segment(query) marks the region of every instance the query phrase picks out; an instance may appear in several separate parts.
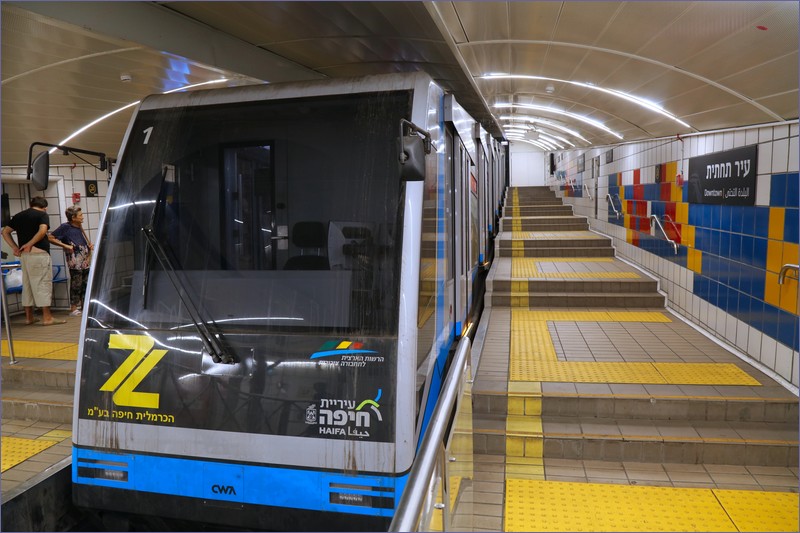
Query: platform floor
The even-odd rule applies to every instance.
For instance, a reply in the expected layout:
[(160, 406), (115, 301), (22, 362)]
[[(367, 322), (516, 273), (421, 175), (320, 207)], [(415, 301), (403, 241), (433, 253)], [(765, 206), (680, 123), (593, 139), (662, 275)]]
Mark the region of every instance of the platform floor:
[[(13, 417), (5, 401), (38, 401), (43, 400), (55, 403), (71, 402), (69, 391), (74, 380), (80, 324), (80, 317), (70, 317), (66, 311), (56, 311), (52, 312), (56, 319), (65, 320), (65, 324), (42, 326), (40, 321), (30, 325), (25, 324), (24, 315), (12, 316), (10, 323), (16, 364), (11, 366), (5, 328), (3, 323), (1, 345), (3, 385), (2, 393), (4, 406), (0, 428), (2, 435), (0, 445), (0, 486), (3, 501), (28, 485), (48, 469), (72, 454), (71, 434), (72, 426), (70, 421), (44, 421)], [(10, 383), (11, 374), (21, 370), (30, 370), (24, 380), (28, 383), (19, 387), (17, 382)]]

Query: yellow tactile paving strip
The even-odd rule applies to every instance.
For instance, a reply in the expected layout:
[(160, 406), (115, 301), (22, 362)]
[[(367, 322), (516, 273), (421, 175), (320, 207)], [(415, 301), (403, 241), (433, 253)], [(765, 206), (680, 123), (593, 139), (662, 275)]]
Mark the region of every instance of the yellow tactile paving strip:
[(519, 242), (524, 245), (524, 240), (555, 240), (578, 239), (589, 239), (606, 240), (609, 238), (584, 230), (547, 232), (543, 231), (513, 231), (509, 232), (514, 243)]
[(558, 361), (547, 325), (547, 321), (600, 322), (672, 322), (665, 314), (660, 312), (564, 311), (535, 311), (514, 309), (511, 316), (511, 325), (509, 381), (601, 383), (697, 385), (759, 385), (761, 384), (733, 363), (651, 363)]
[(505, 522), (504, 531), (516, 532), (529, 531), (784, 531), (798, 531), (798, 494), (786, 493), (724, 490), (543, 481), (528, 479), (506, 479)]
[[(63, 360), (77, 360), (78, 345), (74, 343), (46, 342), (40, 341), (14, 340), (14, 347), (15, 357), (38, 358), (42, 359)], [(9, 357), (9, 352), (8, 344), (6, 340), (2, 340), (0, 351), (3, 357)]]
[(46, 449), (58, 443), (61, 439), (47, 439), (43, 438), (37, 439), (29, 439), (3, 436), (0, 440), (0, 445), (2, 449), (0, 471), (4, 472)]
[(785, 493), (712, 489), (715, 495), (739, 531), (772, 531), (776, 532), (797, 531), (799, 527), (798, 520), (798, 493)]

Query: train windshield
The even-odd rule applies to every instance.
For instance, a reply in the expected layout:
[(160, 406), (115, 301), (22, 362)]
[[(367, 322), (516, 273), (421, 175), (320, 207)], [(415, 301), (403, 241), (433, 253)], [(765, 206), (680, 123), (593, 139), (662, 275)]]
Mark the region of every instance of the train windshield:
[(406, 91), (148, 110), (138, 113), (112, 188), (90, 298), (88, 327), (191, 330), (199, 319), (217, 331), (326, 333), (338, 331), (372, 335), (396, 335), (402, 194), (396, 145), (400, 119), (408, 117), (411, 96)]

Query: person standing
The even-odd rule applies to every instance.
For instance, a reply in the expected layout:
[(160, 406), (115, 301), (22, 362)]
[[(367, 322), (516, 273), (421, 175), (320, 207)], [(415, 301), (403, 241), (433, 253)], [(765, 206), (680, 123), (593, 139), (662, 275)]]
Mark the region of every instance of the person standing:
[(71, 246), (72, 250), (66, 253), (67, 264), (70, 274), (70, 316), (80, 316), (83, 303), (85, 296), (90, 264), (91, 252), (94, 246), (89, 240), (82, 226), (84, 215), (80, 207), (72, 206), (66, 209), (65, 213), (67, 221), (59, 226), (56, 230), (52, 232), (52, 236), (58, 239), (65, 244)]
[[(23, 276), (22, 304), (25, 311), (27, 325), (36, 322), (34, 316), (34, 305), (42, 309), (42, 325), (64, 324), (66, 320), (55, 320), (50, 309), (52, 301), (52, 263), (50, 253), (50, 240), (47, 235), (49, 220), (46, 210), (48, 203), (44, 197), (39, 196), (30, 199), (30, 208), (22, 211), (13, 216), (8, 225), (3, 228), (2, 233), (4, 239), (12, 248), (14, 255), (20, 258), (20, 264)], [(17, 233), (18, 245), (10, 234), (14, 231)], [(72, 248), (66, 245), (58, 244), (67, 250)]]

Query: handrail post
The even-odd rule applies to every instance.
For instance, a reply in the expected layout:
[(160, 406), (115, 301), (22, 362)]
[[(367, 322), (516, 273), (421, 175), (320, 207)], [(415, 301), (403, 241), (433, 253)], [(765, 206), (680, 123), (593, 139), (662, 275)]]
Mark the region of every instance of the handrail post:
[(669, 238), (660, 221), (657, 215), (651, 213), (650, 219), (654, 221), (659, 229), (660, 229), (666, 240), (668, 242), (672, 245), (676, 255), (678, 254), (678, 246), (676, 242)]
[(4, 278), (0, 272), (0, 291), (2, 295), (3, 318), (5, 325), (8, 346), (9, 350), (10, 362), (11, 365), (17, 364), (14, 353), (13, 346), (13, 341), (11, 332), (10, 321), (8, 310), (7, 297), (5, 287)]
[(794, 271), (797, 277), (800, 277), (800, 265), (794, 264), (784, 264), (781, 269), (779, 275), (778, 281), (779, 285), (782, 285), (789, 271), (792, 270)]

